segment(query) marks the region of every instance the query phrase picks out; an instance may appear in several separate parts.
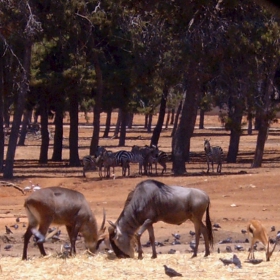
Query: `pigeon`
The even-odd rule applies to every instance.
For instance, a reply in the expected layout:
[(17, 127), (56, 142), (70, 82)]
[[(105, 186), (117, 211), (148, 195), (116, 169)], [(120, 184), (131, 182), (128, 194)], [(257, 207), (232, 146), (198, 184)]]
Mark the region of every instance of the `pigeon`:
[(258, 264), (259, 264), (264, 260), (260, 259), (248, 259), (250, 260), (245, 260), (246, 263), (250, 263), (255, 265)]
[(65, 243), (63, 247), (65, 248), (63, 249), (70, 250), (71, 249), (71, 245), (69, 243)]
[(5, 244), (4, 248), (7, 252), (8, 251), (12, 248), (12, 245), (10, 244), (6, 245)]
[(14, 229), (18, 229), (18, 225), (17, 224), (10, 226), (14, 228)]
[(13, 233), (9, 227), (5, 225), (6, 230), (6, 234), (13, 234)]
[(237, 244), (236, 246), (235, 244), (235, 249), (238, 251), (243, 251), (244, 249), (242, 246)]
[(20, 222), (20, 218), (18, 216), (16, 219), (17, 224), (18, 223)]
[(196, 233), (190, 230), (189, 234), (192, 236), (196, 235), (194, 234)]
[(228, 259), (220, 258), (218, 259), (222, 261), (224, 265), (228, 265), (233, 264), (233, 260), (232, 259)]
[(182, 243), (176, 239), (172, 242), (172, 245), (178, 245)]
[(212, 227), (216, 228), (220, 228), (222, 227), (218, 224), (216, 223), (212, 225), (214, 226)]
[(232, 243), (232, 239), (233, 238), (229, 237), (225, 239), (220, 241), (219, 244), (221, 244)]
[(165, 274), (169, 276), (170, 277), (174, 277), (178, 276), (182, 277), (182, 275), (183, 274), (179, 273), (173, 269), (168, 267), (165, 265), (163, 265), (165, 270)]
[(232, 259), (234, 264), (235, 264), (236, 267), (241, 268), (242, 268), (241, 262), (239, 258), (238, 258), (236, 254), (234, 254)]
[(242, 229), (241, 232), (242, 234), (246, 234), (247, 232), (247, 230)]
[(271, 228), (271, 232), (275, 231), (275, 226), (272, 226)]
[(276, 237), (277, 242), (280, 238), (280, 232), (278, 232), (276, 236)]
[(196, 244), (195, 242), (190, 242), (190, 244), (189, 245), (193, 252), (195, 250)]
[(171, 248), (168, 252), (168, 254), (175, 254), (176, 252), (176, 250), (172, 249)]
[(226, 251), (230, 253), (232, 252), (232, 250), (231, 246), (226, 246)]
[(179, 235), (181, 234), (176, 233), (171, 235), (176, 239), (179, 240), (181, 236)]

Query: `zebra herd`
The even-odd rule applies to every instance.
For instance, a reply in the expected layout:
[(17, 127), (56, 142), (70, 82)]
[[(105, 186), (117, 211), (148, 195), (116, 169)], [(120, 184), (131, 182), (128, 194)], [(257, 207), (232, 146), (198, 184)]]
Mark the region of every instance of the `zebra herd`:
[[(153, 173), (153, 164), (155, 169), (155, 173), (158, 174), (157, 167), (158, 164), (162, 166), (161, 175), (166, 171), (166, 164), (170, 159), (167, 153), (159, 150), (156, 146), (146, 146), (142, 147), (134, 145), (130, 151), (122, 150), (115, 152), (108, 150), (102, 146), (99, 145), (94, 155), (90, 155), (83, 157), (83, 175), (85, 178), (87, 170), (99, 170), (99, 177), (111, 177), (111, 167), (115, 175), (115, 167), (120, 166), (122, 169), (122, 176), (130, 176), (130, 163), (138, 163), (139, 167), (138, 171), (139, 175), (145, 174), (145, 175)], [(210, 139), (204, 139), (204, 149), (207, 162), (207, 173), (209, 173), (211, 163), (213, 173), (214, 171), (214, 162), (217, 163), (217, 173), (221, 173), (223, 157), (223, 149), (219, 146), (210, 146)]]
[(90, 155), (83, 157), (83, 175), (85, 178), (85, 172), (89, 170), (94, 170), (99, 169), (99, 177), (111, 177), (111, 167), (113, 170), (113, 174), (115, 174), (115, 167), (120, 166), (122, 169), (122, 176), (130, 176), (130, 163), (138, 163), (139, 167), (138, 171), (139, 175), (146, 174), (151, 174), (153, 171), (153, 165), (155, 165), (155, 171), (157, 175), (157, 164), (160, 164), (163, 168), (161, 174), (166, 173), (166, 164), (169, 159), (168, 155), (164, 152), (159, 150), (156, 146), (147, 146), (141, 147), (134, 145), (130, 151), (122, 150), (115, 152), (108, 150), (102, 146), (98, 146), (94, 156)]

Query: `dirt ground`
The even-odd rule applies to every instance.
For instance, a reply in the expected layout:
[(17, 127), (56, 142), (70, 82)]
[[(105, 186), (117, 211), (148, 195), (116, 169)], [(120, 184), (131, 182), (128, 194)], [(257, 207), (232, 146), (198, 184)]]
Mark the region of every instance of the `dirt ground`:
[[(215, 259), (214, 271), (208, 279), (258, 279), (263, 276), (268, 276), (272, 279), (277, 279), (279, 269), (278, 265), (270, 274), (267, 269), (273, 264), (266, 265), (258, 276), (244, 274), (233, 275), (234, 268), (224, 267), (218, 258), (222, 256), (232, 257), (232, 253), (227, 253), (226, 246), (231, 246), (233, 252), (246, 260), (249, 243), (245, 243), (246, 236), (241, 231), (251, 219), (259, 219), (267, 229), (269, 236), (274, 238), (280, 228), (280, 194), (279, 190), (280, 158), (280, 124), (276, 123), (271, 127), (265, 149), (264, 159), (262, 168), (251, 168), (257, 137), (256, 132), (249, 136), (245, 131), (241, 138), (238, 162), (234, 164), (223, 164), (221, 176), (215, 172), (205, 173), (207, 168), (203, 151), (203, 144), (204, 138), (211, 138), (212, 145), (220, 145), (226, 154), (229, 143), (229, 133), (222, 130), (217, 116), (208, 115), (205, 120), (205, 129), (200, 130), (196, 129), (191, 142), (191, 155), (190, 162), (186, 163), (187, 173), (183, 176), (173, 176), (171, 171), (172, 165), (168, 163), (167, 173), (163, 175), (140, 176), (137, 174), (138, 168), (137, 164), (132, 164), (130, 177), (121, 177), (121, 169), (116, 167), (115, 178), (100, 179), (97, 172), (87, 172), (84, 179), (82, 175), (82, 167), (71, 168), (67, 166), (69, 151), (65, 150), (63, 154), (64, 161), (60, 163), (51, 162), (47, 165), (38, 165), (40, 139), (27, 139), (25, 147), (17, 147), (14, 177), (10, 182), (23, 189), (33, 183), (43, 188), (51, 186), (62, 186), (82, 192), (90, 204), (100, 226), (102, 218), (103, 207), (106, 211), (106, 220), (114, 221), (118, 218), (128, 194), (138, 183), (149, 178), (158, 180), (170, 185), (178, 185), (199, 188), (207, 192), (211, 201), (210, 216), (213, 224), (219, 224), (220, 228), (214, 230), (214, 244), (210, 260)], [(14, 268), (5, 270), (9, 265), (15, 265), (25, 272), (27, 268), (20, 261), (23, 245), (22, 237), (26, 228), (27, 220), (23, 205), (28, 193), (23, 194), (15, 188), (2, 185), (0, 189), (0, 279), (26, 279)], [(160, 223), (155, 225), (155, 239), (165, 245), (157, 248), (157, 252), (165, 256), (174, 267), (180, 267), (180, 257), (175, 264), (173, 259), (180, 255), (189, 260), (191, 253), (189, 243), (193, 238), (189, 232), (194, 230), (193, 224), (188, 221), (179, 226)], [(137, 116), (134, 121), (135, 127), (128, 131), (126, 145), (123, 149), (130, 150), (132, 145), (142, 145), (149, 144), (151, 135), (143, 129), (144, 116)], [(80, 120), (79, 136), (80, 158), (88, 154), (92, 129), (90, 125), (85, 122), (81, 113)], [(45, 246), (48, 253), (53, 254), (59, 253), (63, 244), (68, 241), (65, 228), (61, 226), (61, 235), (59, 241), (48, 241)], [(171, 127), (163, 130), (159, 143), (160, 149), (167, 152), (171, 152)], [(106, 138), (100, 138), (100, 145), (106, 146), (112, 150), (121, 150), (118, 146), (118, 139)], [(30, 242), (28, 256), (36, 263), (36, 267), (40, 265), (40, 257), (39, 250)], [(145, 246), (144, 265), (148, 267), (151, 263), (150, 258), (151, 248)], [(200, 275), (207, 280), (207, 268), (202, 268), (205, 273), (189, 275), (188, 279), (196, 279)], [(68, 148), (68, 140), (69, 126), (65, 125), (64, 134), (64, 147)], [(201, 266), (204, 247), (202, 238), (199, 248), (199, 265)], [(180, 233), (180, 245), (173, 245), (173, 233)], [(279, 244), (270, 263), (280, 259)], [(133, 273), (126, 272), (126, 276), (120, 276), (119, 271), (117, 279), (133, 279)], [(77, 243), (78, 254), (83, 252), (85, 247), (80, 239)], [(232, 244), (220, 244), (220, 242), (228, 237), (232, 238)], [(146, 244), (149, 236), (144, 232), (142, 239), (142, 244)], [(237, 244), (243, 246), (244, 251), (239, 252), (234, 248)], [(258, 258), (264, 259), (264, 252), (260, 251), (256, 253)], [(228, 274), (214, 275), (218, 268)], [(5, 225), (10, 228), (14, 234), (6, 234)], [(134, 265), (136, 270), (140, 262), (133, 263), (129, 260), (129, 266)], [(194, 260), (190, 265), (201, 272)], [(167, 254), (171, 248), (177, 251), (175, 255)], [(9, 250), (4, 250), (7, 244), (13, 245)], [(52, 146), (49, 151), (49, 159), (52, 154)], [(43, 279), (67, 279), (53, 277)], [(156, 279), (166, 276), (157, 274)], [(102, 115), (102, 125), (106, 117)], [(275, 226), (275, 231), (271, 231), (271, 226)], [(121, 261), (114, 260), (119, 266)], [(135, 279), (140, 275), (135, 272)], [(104, 279), (97, 276), (93, 279)], [(18, 225), (17, 230), (12, 226)], [(219, 247), (221, 254), (217, 253)], [(114, 134), (111, 130), (110, 137)], [(258, 245), (259, 250), (263, 245)], [(20, 221), (16, 222), (18, 216)], [(34, 279), (29, 275), (29, 279)]]

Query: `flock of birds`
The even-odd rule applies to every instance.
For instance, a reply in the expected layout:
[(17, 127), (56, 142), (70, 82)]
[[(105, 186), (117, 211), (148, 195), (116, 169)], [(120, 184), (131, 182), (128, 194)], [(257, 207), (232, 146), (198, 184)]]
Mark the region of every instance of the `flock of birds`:
[[(217, 252), (220, 253), (221, 251), (219, 245), (226, 244), (225, 251), (229, 253), (233, 253), (233, 250), (237, 251), (245, 251), (244, 247), (237, 243), (241, 243), (243, 241), (233, 241), (231, 237), (218, 241), (218, 247)], [(233, 264), (235, 266), (240, 269), (242, 268), (242, 263), (238, 257), (234, 252), (232, 258), (218, 258), (225, 266)], [(178, 233), (173, 233), (172, 236), (173, 241), (170, 241), (169, 238), (161, 242), (156, 242), (156, 246), (165, 246), (166, 242), (172, 245), (177, 245), (181, 244), (181, 235)], [(51, 228), (49, 228), (47, 238), (51, 238), (53, 242), (54, 241), (59, 241), (60, 237), (61, 231), (54, 227)], [(179, 277), (183, 275), (172, 268), (164, 265), (164, 270), (166, 275), (170, 277)], [(5, 224), (5, 230), (7, 235), (13, 234), (13, 230), (17, 230), (19, 227), (20, 218), (18, 216), (16, 219), (16, 223), (9, 227)], [(70, 247), (69, 243), (66, 243), (62, 246), (65, 250), (61, 253), (61, 257), (65, 258), (69, 257)], [(262, 262), (262, 259), (249, 259), (244, 262), (256, 265)], [(280, 240), (280, 231), (278, 231), (275, 239), (270, 238), (270, 242), (274, 243)], [(190, 252), (194, 251), (195, 245), (195, 241), (189, 241)], [(40, 188), (38, 185), (32, 185), (27, 189), (35, 191)], [(8, 244), (4, 246), (4, 250), (8, 251), (12, 249), (12, 244)], [(216, 231), (222, 227), (217, 223), (213, 225), (213, 229)], [(168, 254), (175, 254), (176, 250), (172, 248), (168, 251)], [(190, 229), (189, 234), (192, 238), (195, 236), (195, 232)], [(141, 246), (145, 247), (150, 247), (151, 245), (149, 241)], [(271, 226), (271, 232), (275, 232), (276, 230), (275, 226)], [(243, 229), (242, 228), (241, 233), (245, 235), (248, 231)], [(242, 243), (249, 243), (249, 240), (246, 238)], [(233, 249), (229, 244), (235, 245)], [(23, 222), (23, 227), (27, 227), (26, 226)], [(255, 249), (256, 249), (257, 244), (256, 242)], [(33, 242), (36, 242), (35, 238)]]

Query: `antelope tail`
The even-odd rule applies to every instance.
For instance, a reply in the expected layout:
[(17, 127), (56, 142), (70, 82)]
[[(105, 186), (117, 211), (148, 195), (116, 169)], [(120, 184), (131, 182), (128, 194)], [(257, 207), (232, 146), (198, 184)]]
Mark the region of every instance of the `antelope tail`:
[(209, 242), (211, 246), (212, 248), (213, 246), (214, 240), (213, 236), (212, 225), (210, 218), (209, 207), (210, 209), (210, 201), (209, 203), (206, 210), (206, 225), (208, 233)]

